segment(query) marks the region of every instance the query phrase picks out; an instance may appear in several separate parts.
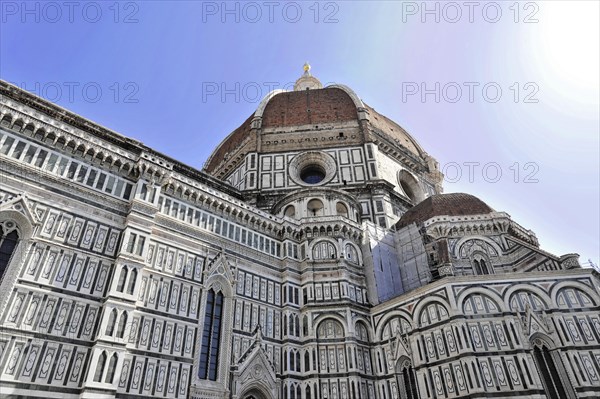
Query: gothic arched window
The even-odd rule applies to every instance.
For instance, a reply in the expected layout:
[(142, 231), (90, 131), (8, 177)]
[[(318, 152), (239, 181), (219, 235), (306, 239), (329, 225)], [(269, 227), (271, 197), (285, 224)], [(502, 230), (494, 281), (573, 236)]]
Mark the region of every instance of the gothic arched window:
[[(0, 280), (2, 279), (17, 245), (19, 239), (19, 235), (16, 229), (13, 230), (7, 233), (5, 233), (8, 229), (4, 226), (0, 226)], [(7, 226), (13, 222), (6, 222)], [(12, 225), (7, 227), (13, 227)]]
[(114, 378), (118, 357), (116, 353), (111, 357), (108, 367), (107, 374), (105, 378), (105, 383), (110, 383), (112, 384)]
[(347, 206), (343, 203), (341, 202), (337, 202), (336, 205), (336, 214), (340, 216), (348, 217), (348, 210)]
[(293, 205), (289, 205), (285, 208), (284, 213), (284, 215), (288, 217), (293, 218), (295, 217), (295, 206)]
[(317, 260), (322, 259), (336, 259), (337, 255), (336, 249), (334, 244), (328, 241), (320, 241), (314, 245), (312, 251), (313, 259)]
[(359, 263), (358, 258), (358, 253), (356, 249), (353, 245), (349, 244), (346, 244), (345, 247), (346, 258), (351, 262), (354, 263)]
[(119, 292), (123, 292), (125, 284), (125, 280), (126, 282), (128, 272), (126, 267), (122, 267), (116, 289), (118, 293)]
[(212, 288), (207, 293), (207, 297), (201, 349), (199, 365), (199, 378), (213, 381), (217, 381), (217, 371), (221, 330), (222, 315), (223, 311), (224, 297), (221, 292), (216, 293)]
[(96, 369), (93, 381), (96, 382), (101, 382), (104, 369), (107, 357), (106, 352), (103, 351), (100, 355), (97, 362)]
[(129, 279), (127, 291), (128, 294), (132, 295), (134, 292), (134, 290), (137, 278), (137, 271), (136, 269), (132, 269), (131, 272)]
[(119, 338), (123, 338), (127, 322), (128, 317), (127, 316), (127, 312), (124, 311), (121, 315), (118, 326), (117, 331), (117, 337)]
[(536, 339), (533, 343), (534, 347), (533, 353), (535, 362), (541, 377), (547, 397), (550, 399), (557, 399), (571, 397), (573, 390), (568, 379), (561, 379), (560, 374), (564, 374), (565, 370), (560, 358), (557, 359), (558, 354), (553, 354), (549, 349), (546, 343), (540, 339)]
[(117, 316), (117, 310), (113, 309), (109, 317), (109, 318), (106, 329), (105, 334), (109, 336), (112, 336), (114, 332)]
[(417, 399), (419, 398), (417, 386), (416, 381), (416, 377), (414, 369), (411, 363), (406, 358), (402, 363), (400, 359), (397, 370), (398, 384), (400, 392), (400, 399)]

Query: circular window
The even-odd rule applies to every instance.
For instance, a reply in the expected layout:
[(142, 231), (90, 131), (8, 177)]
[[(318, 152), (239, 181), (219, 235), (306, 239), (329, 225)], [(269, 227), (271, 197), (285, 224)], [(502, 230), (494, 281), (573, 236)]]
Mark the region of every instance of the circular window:
[(302, 169), (300, 174), (300, 178), (307, 184), (317, 184), (321, 182), (325, 178), (326, 174), (322, 167), (315, 165), (309, 165)]
[(332, 180), (336, 173), (336, 163), (332, 156), (324, 152), (316, 151), (311, 151), (299, 154), (291, 160), (289, 167), (289, 176), (295, 183), (301, 186), (320, 186), (325, 184)]

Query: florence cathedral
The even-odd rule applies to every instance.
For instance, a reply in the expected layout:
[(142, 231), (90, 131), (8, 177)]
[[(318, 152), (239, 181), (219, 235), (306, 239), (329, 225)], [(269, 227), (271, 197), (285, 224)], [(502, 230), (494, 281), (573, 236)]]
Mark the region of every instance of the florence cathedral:
[(0, 89), (0, 398), (372, 399), (519, 398), (596, 398), (600, 396), (600, 276), (592, 269), (581, 268), (577, 254), (553, 255), (540, 248), (535, 233), (480, 199), (465, 193), (444, 194), (438, 162), (403, 128), (366, 104), (350, 87), (337, 84), (324, 87), (307, 66), (292, 90), (274, 90), (261, 101), (255, 111), (216, 147), (200, 171), (1, 80)]

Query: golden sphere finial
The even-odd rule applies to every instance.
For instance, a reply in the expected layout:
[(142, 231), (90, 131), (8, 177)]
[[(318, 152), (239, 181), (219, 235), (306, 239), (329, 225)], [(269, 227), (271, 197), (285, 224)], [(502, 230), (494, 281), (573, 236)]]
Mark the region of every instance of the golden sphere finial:
[(304, 72), (307, 73), (310, 71), (311, 67), (309, 63), (307, 62), (309, 61), (305, 62), (305, 63), (303, 67)]

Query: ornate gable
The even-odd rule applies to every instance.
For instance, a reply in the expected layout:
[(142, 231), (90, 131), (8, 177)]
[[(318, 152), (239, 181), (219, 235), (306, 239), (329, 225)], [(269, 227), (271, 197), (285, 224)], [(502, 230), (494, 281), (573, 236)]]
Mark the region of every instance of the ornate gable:
[(274, 366), (270, 361), (266, 352), (262, 344), (262, 332), (259, 324), (254, 331), (254, 341), (233, 368), (234, 383), (233, 392), (233, 398), (239, 398), (248, 393), (254, 391), (259, 391), (265, 396), (273, 399), (278, 397), (279, 385)]
[(40, 219), (36, 213), (32, 209), (26, 196), (21, 194), (6, 200), (0, 203), (0, 214), (4, 213), (7, 216), (1, 217), (0, 215), (0, 222), (13, 223), (9, 220), (13, 219), (18, 224), (18, 228), (24, 236), (31, 236), (34, 227), (40, 224)]
[(529, 340), (535, 333), (542, 333), (551, 336), (552, 334), (552, 329), (550, 325), (546, 319), (545, 313), (539, 314), (534, 313), (528, 303), (524, 313), (521, 317), (522, 327), (525, 335)]
[(26, 196), (21, 194), (0, 203), (0, 211), (12, 210), (20, 213), (27, 218), (31, 225), (37, 225), (40, 221), (38, 216), (33, 211)]
[(216, 254), (216, 255), (208, 264), (204, 272), (205, 277), (204, 282), (205, 280), (207, 287), (213, 280), (220, 280), (226, 282), (231, 286), (235, 286), (235, 280), (233, 270), (236, 268), (231, 266), (226, 256), (222, 250)]

